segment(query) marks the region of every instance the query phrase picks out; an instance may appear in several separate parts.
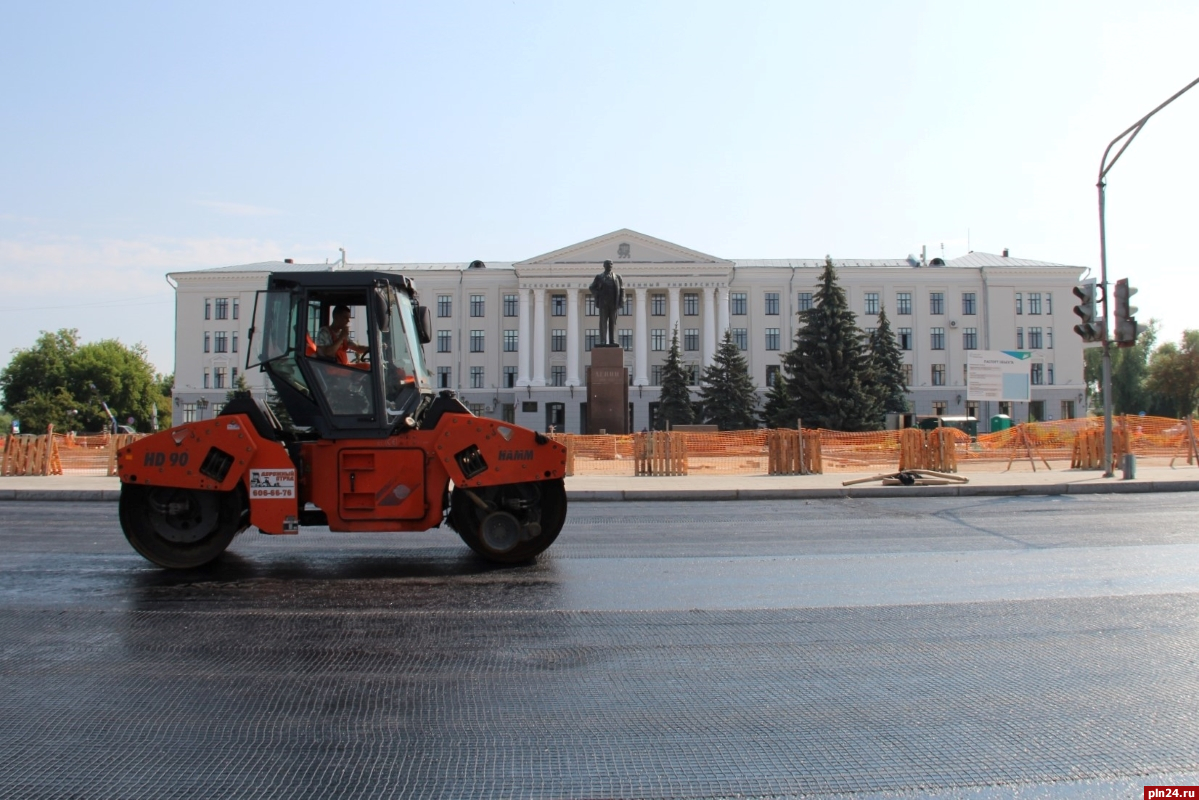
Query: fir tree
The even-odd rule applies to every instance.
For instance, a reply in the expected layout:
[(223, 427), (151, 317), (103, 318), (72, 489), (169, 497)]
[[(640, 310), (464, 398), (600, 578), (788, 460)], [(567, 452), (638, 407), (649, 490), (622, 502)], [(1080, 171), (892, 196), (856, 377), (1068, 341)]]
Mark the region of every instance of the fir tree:
[(876, 382), (863, 334), (849, 305), (845, 293), (837, 282), (831, 256), (827, 261), (811, 308), (800, 315), (801, 326), (796, 336), (795, 348), (782, 358), (792, 399), (793, 418), (800, 418), (805, 426), (847, 431), (880, 430), (882, 421), (881, 405), (874, 386)]
[(761, 421), (768, 428), (793, 428), (797, 421), (793, 411), (793, 402), (785, 376), (781, 370), (774, 376), (774, 383), (769, 387), (764, 406), (761, 413)]
[(662, 383), (658, 411), (655, 421), (655, 428), (666, 430), (668, 422), (671, 427), (681, 424), (690, 424), (694, 422), (695, 415), (690, 395), (688, 375), (682, 366), (678, 331), (677, 325), (673, 333), (672, 343), (662, 373)]
[(726, 330), (721, 344), (716, 353), (711, 365), (704, 370), (702, 378), (703, 384), (700, 393), (703, 422), (710, 424), (716, 424), (720, 430), (745, 430), (757, 427), (755, 416), (758, 400), (754, 384), (749, 374), (748, 363), (733, 339), (731, 330)]
[(879, 315), (877, 328), (872, 332), (869, 341), (876, 391), (884, 413), (901, 413), (908, 411), (907, 388), (904, 376), (902, 354), (891, 328), (883, 306)]

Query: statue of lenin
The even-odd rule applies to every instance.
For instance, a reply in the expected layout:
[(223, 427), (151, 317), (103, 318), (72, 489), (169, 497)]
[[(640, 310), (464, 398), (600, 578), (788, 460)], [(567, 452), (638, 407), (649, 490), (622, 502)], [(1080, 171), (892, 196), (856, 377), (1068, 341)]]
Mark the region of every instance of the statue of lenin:
[(621, 277), (613, 272), (613, 266), (611, 260), (605, 260), (603, 266), (604, 272), (596, 275), (589, 289), (600, 314), (600, 346), (617, 346), (616, 333), (616, 320), (618, 313), (624, 302), (623, 283)]

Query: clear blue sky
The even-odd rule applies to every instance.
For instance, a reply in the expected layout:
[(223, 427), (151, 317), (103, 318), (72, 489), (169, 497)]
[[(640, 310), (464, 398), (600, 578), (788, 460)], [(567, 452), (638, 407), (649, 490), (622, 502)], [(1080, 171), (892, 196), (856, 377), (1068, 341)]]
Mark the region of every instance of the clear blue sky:
[[(0, 364), (43, 331), (76, 326), (86, 341), (107, 337), (145, 344), (160, 371), (173, 370), (173, 295), (163, 273), (271, 259), (334, 260), (343, 245), (352, 261), (522, 259), (624, 227), (724, 257), (901, 258), (927, 244), (931, 255), (985, 251), (1093, 267), (1099, 265), (1095, 182), (1102, 150), (1119, 132), (1199, 74), (1199, 4), (1192, 2), (658, 2), (441, 2), (421, 3), (10, 3), (4, 12), (5, 46), (0, 52)], [(1199, 324), (1199, 254), (1192, 237), (1199, 182), (1198, 87), (1153, 120), (1109, 176), (1110, 277), (1131, 277), (1142, 314), (1161, 318), (1167, 339)]]

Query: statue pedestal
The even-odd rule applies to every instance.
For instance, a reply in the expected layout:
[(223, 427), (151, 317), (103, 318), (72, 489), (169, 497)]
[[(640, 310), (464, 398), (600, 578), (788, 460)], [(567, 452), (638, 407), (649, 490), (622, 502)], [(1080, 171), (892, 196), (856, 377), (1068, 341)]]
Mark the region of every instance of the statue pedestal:
[(629, 413), (628, 394), (629, 385), (628, 370), (624, 365), (624, 349), (617, 345), (593, 346), (591, 353), (591, 364), (587, 371), (587, 390), (588, 406), (587, 433), (593, 435), (603, 430), (608, 434), (627, 434)]

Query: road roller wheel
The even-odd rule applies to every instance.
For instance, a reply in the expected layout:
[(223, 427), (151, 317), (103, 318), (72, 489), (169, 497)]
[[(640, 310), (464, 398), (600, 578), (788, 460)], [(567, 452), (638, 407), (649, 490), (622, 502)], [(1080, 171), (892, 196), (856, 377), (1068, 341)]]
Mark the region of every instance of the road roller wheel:
[(565, 522), (567, 509), (567, 500), (563, 479), (473, 489), (455, 488), (451, 496), (450, 524), (470, 548), (485, 559), (499, 563), (519, 563), (529, 561), (545, 550), (555, 541)]
[(188, 569), (205, 565), (217, 558), (228, 546), (234, 537), (248, 525), (248, 509), (242, 491), (222, 492), (124, 484), (119, 502), (119, 516), (126, 538), (136, 551), (153, 563), (169, 569)]

